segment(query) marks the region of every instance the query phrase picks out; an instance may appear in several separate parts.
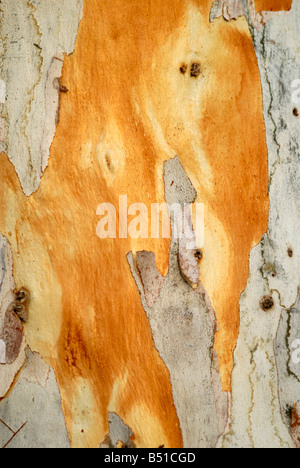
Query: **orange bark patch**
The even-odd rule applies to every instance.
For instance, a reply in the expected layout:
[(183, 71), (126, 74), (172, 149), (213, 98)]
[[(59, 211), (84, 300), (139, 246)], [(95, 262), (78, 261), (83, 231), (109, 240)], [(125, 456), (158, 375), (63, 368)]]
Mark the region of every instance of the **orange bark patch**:
[[(85, 0), (83, 19), (80, 26), (75, 53), (66, 59), (62, 81), (69, 91), (61, 96), (60, 118), (49, 164), (37, 193), (27, 199), (23, 194), (12, 166), (2, 154), (0, 164), (0, 229), (8, 237), (13, 247), (17, 288), (26, 285), (32, 292), (30, 316), (25, 333), (32, 349), (39, 352), (54, 366), (60, 387), (67, 425), (73, 446), (98, 446), (108, 432), (107, 419), (108, 411), (116, 411), (135, 433), (137, 445), (181, 447), (181, 432), (173, 401), (169, 374), (154, 347), (150, 328), (126, 259), (128, 251), (149, 250), (155, 252), (160, 271), (165, 274), (168, 264), (169, 241), (152, 239), (101, 240), (96, 236), (97, 206), (104, 201), (118, 206), (119, 195), (128, 195), (128, 203), (143, 202), (150, 208), (150, 204), (164, 201), (163, 162), (177, 154), (198, 193), (198, 202), (205, 202), (206, 222), (204, 254), (201, 266), (201, 279), (213, 302), (219, 325), (216, 347), (219, 357), (224, 390), (229, 390), (234, 351), (239, 327), (239, 298), (246, 285), (248, 274), (249, 252), (266, 230), (268, 218), (268, 183), (267, 152), (262, 109), (261, 85), (255, 54), (245, 18), (231, 24), (223, 22), (208, 23), (211, 2), (186, 0), (112, 1)], [(201, 64), (196, 77), (191, 74), (195, 63)], [(181, 72), (182, 63), (187, 65), (186, 73)]]
[(293, 0), (255, 0), (255, 4), (256, 10), (257, 12), (266, 11), (275, 11), (273, 12), (280, 11), (288, 11), (291, 9)]
[(299, 448), (300, 446), (300, 419), (298, 411), (298, 405), (296, 404), (294, 404), (291, 417), (291, 435), (297, 448)]

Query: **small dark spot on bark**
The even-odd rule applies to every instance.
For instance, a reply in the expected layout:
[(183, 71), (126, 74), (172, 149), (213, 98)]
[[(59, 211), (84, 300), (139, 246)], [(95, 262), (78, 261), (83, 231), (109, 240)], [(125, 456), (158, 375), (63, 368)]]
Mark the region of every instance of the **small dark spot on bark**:
[(191, 77), (198, 78), (201, 72), (200, 62), (196, 62), (192, 64), (191, 69)]
[(288, 254), (288, 255), (291, 259), (293, 256), (293, 249), (292, 248), (288, 248), (288, 252), (287, 250)]
[(114, 167), (113, 162), (109, 154), (106, 154), (105, 157), (105, 161), (108, 169), (113, 175), (114, 173)]
[(183, 64), (182, 66), (181, 64), (180, 71), (182, 74), (186, 74), (188, 67), (186, 64)]
[(111, 161), (108, 155), (106, 155), (105, 158), (108, 169), (111, 169)]
[(69, 89), (65, 86), (61, 85), (60, 88), (60, 92), (63, 93), (68, 93), (69, 91)]
[(293, 407), (289, 405), (287, 405), (285, 411), (286, 415), (289, 420), (291, 420), (293, 411)]
[(284, 130), (286, 130), (288, 127), (286, 123), (282, 117), (280, 119), (280, 128)]
[(299, 110), (295, 107), (293, 110), (293, 115), (297, 117), (299, 117)]
[(174, 185), (174, 181), (173, 180), (170, 186), (172, 187)]
[(33, 45), (40, 50), (42, 50), (42, 47), (35, 43)]
[(13, 311), (19, 318), (23, 323), (26, 323), (27, 321), (27, 311), (23, 305), (19, 304), (15, 306), (14, 305)]
[(19, 291), (16, 295), (16, 300), (20, 302), (24, 300), (26, 298), (26, 294), (24, 290)]
[(270, 310), (274, 307), (275, 303), (273, 297), (271, 296), (265, 296), (261, 299), (260, 304), (261, 308), (266, 312)]
[(68, 93), (69, 91), (69, 90), (66, 86), (62, 85), (61, 80), (61, 78), (55, 78), (53, 83), (56, 90), (57, 89), (59, 92), (64, 93)]
[(195, 257), (199, 260), (201, 260), (203, 256), (203, 254), (201, 250), (197, 250), (194, 255), (195, 255)]
[(29, 292), (26, 288), (22, 288), (22, 289), (16, 292), (16, 300), (17, 301), (12, 304), (13, 308), (13, 312), (20, 318), (22, 322), (26, 322), (28, 318), (28, 305), (30, 297), (30, 293)]

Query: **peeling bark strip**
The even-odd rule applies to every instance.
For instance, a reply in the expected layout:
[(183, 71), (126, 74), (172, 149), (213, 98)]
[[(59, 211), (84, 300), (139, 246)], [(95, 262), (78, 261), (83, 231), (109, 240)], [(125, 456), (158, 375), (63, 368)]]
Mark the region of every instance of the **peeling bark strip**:
[(174, 203), (181, 206), (173, 213), (174, 221), (173, 231), (174, 229), (179, 239), (178, 244), (178, 259), (181, 271), (185, 278), (193, 284), (197, 284), (199, 279), (198, 262), (196, 256), (198, 250), (196, 244), (196, 239), (192, 223), (191, 211), (188, 207), (196, 201), (197, 193), (187, 176), (182, 166), (178, 157), (174, 159), (164, 164), (165, 199), (170, 208)]
[[(219, 437), (225, 430), (228, 418), (227, 395), (220, 390), (221, 385), (218, 365), (213, 352), (215, 324), (215, 318), (211, 321), (211, 316), (202, 297), (202, 288), (199, 282), (199, 290), (193, 290), (183, 277), (189, 274), (188, 258), (186, 258), (181, 271), (180, 264), (181, 253), (179, 240), (173, 237), (170, 250), (169, 271), (164, 281), (159, 277), (153, 265), (154, 259), (152, 253), (138, 253), (138, 265), (143, 265), (139, 269), (141, 276), (141, 281), (135, 267), (133, 253), (128, 254), (128, 261), (141, 295), (143, 305), (149, 319), (156, 347), (170, 372), (174, 400), (180, 422), (185, 447), (193, 447), (212, 448), (216, 446)], [(181, 204), (195, 202), (196, 193), (177, 157), (165, 164), (164, 178), (165, 182), (165, 198), (168, 204), (176, 203)], [(171, 213), (171, 223), (173, 235), (175, 229), (177, 214)], [(145, 283), (152, 286), (144, 289)], [(175, 183), (170, 185), (170, 178)], [(150, 260), (148, 268), (146, 262)]]
[(117, 414), (113, 413), (109, 413), (109, 426), (110, 432), (106, 436), (104, 440), (100, 446), (100, 448), (119, 448), (124, 449), (135, 448), (133, 431), (127, 426)]
[(241, 0), (221, 0), (215, 2), (212, 9), (211, 16), (211, 22), (215, 18), (222, 17), (228, 21), (232, 20), (232, 19), (236, 20), (237, 19), (245, 14), (244, 8)]
[(164, 283), (164, 279), (158, 270), (155, 261), (155, 254), (152, 252), (142, 252), (137, 252), (137, 266), (143, 285), (144, 290), (145, 298), (149, 307), (154, 307), (155, 304), (159, 296)]
[[(12, 273), (13, 269), (11, 248), (7, 240), (0, 236), (1, 267), (0, 286), (0, 338), (2, 345), (2, 351), (3, 353), (0, 365), (0, 399), (4, 397), (9, 390), (14, 381), (17, 374), (25, 361), (25, 339), (23, 335), (23, 326), (20, 318), (14, 312), (16, 295), (15, 294), (15, 285)], [(24, 301), (27, 303), (27, 296)]]
[(16, 360), (19, 355), (24, 336), (23, 323), (21, 322), (27, 322), (28, 316), (29, 291), (25, 288), (23, 288), (15, 294), (15, 301), (11, 303), (6, 312), (5, 315), (3, 330), (0, 334), (0, 339), (2, 339), (5, 344), (5, 349), (6, 353), (5, 364), (12, 364)]
[(299, 422), (300, 394), (300, 366), (298, 361), (295, 357), (295, 352), (294, 343), (300, 338), (300, 296), (298, 296), (295, 306), (290, 310), (283, 310), (276, 338), (275, 345), (276, 359), (279, 378), (279, 392), (282, 418), (289, 430), (292, 438), (296, 446), (300, 449), (300, 426)]
[(59, 108), (59, 98), (53, 83), (53, 79), (61, 77), (64, 54), (69, 54), (73, 52), (79, 23), (82, 12), (82, 0), (2, 0), (1, 5), (1, 22), (0, 26), (1, 36), (3, 40), (0, 64), (0, 75), (6, 86), (5, 103), (2, 107), (1, 117), (5, 120), (5, 132), (0, 149), (6, 151), (18, 174), (25, 194), (30, 195), (38, 189), (41, 177), (48, 163), (50, 147), (55, 133)]
[(274, 17), (273, 11), (278, 11), (277, 9), (267, 8), (268, 11), (257, 10), (255, 0), (244, 0), (244, 4), (242, 0), (217, 0), (213, 5), (211, 10), (210, 17), (210, 21), (213, 22), (217, 18), (222, 17), (226, 20), (229, 21), (233, 19), (236, 20), (240, 17), (246, 15), (245, 8), (247, 4), (247, 12), (249, 15), (251, 25), (259, 31), (261, 31), (268, 21), (269, 21)]
[[(299, 296), (300, 274), (300, 248), (299, 244), (300, 214), (299, 180), (300, 176), (299, 126), (294, 114), (293, 91), (292, 82), (300, 76), (300, 59), (299, 55), (300, 31), (299, 25), (300, 13), (300, 2), (293, 2), (292, 10), (288, 13), (278, 13), (262, 30), (252, 29), (253, 40), (260, 69), (264, 100), (264, 113), (269, 153), (269, 177), (270, 207), (268, 232), (251, 254), (250, 275), (247, 288), (241, 299), (241, 319), (240, 334), (235, 355), (235, 366), (233, 374), (233, 422), (231, 430), (223, 439), (222, 447), (293, 447), (299, 446), (298, 433), (298, 419), (300, 388), (300, 367), (293, 360), (293, 344), (300, 336), (300, 311)], [(287, 36), (293, 40), (284, 41)]]
[[(1, 364), (13, 364), (17, 359), (20, 354), (21, 349), (24, 344), (24, 339), (23, 322), (26, 322), (28, 317), (29, 291), (24, 287), (20, 291), (16, 292), (14, 282), (12, 275), (12, 259), (10, 246), (6, 240), (1, 238), (2, 259), (1, 263), (2, 271), (2, 279), (0, 282), (0, 339), (2, 343), (2, 353)], [(10, 299), (10, 304), (7, 303)]]
[[(295, 1), (290, 12), (284, 13), (275, 13), (273, 18), (261, 33), (253, 31), (253, 39), (261, 74), (264, 98), (264, 111), (269, 152), (270, 192), (270, 210), (268, 234), (261, 245), (263, 260), (263, 277), (271, 294), (278, 294), (281, 310), (280, 322), (275, 321), (277, 334), (275, 344), (276, 366), (279, 379), (278, 385), (281, 414), (295, 444), (300, 445), (295, 434), (296, 429), (293, 420), (300, 398), (300, 370), (293, 360), (293, 342), (300, 337), (299, 303), (300, 267), (299, 232), (300, 228), (300, 205), (299, 188), (300, 168), (299, 164), (300, 156), (299, 126), (294, 113), (295, 104), (292, 95), (293, 91), (292, 82), (300, 76), (300, 59), (298, 45), (300, 41), (300, 3)], [(283, 43), (282, 37), (290, 37), (294, 39)], [(289, 417), (289, 408), (294, 408)], [(285, 1), (286, 9), (290, 6)]]
[(12, 304), (8, 309), (5, 315), (4, 329), (1, 337), (6, 345), (6, 364), (11, 364), (15, 361), (19, 354), (24, 336), (23, 331), (23, 326), (21, 321), (14, 311), (16, 305)]

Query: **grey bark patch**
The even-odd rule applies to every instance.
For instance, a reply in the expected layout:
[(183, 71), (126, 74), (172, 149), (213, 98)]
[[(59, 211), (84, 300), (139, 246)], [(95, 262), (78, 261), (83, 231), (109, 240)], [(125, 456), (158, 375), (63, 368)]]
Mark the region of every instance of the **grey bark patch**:
[[(300, 66), (298, 45), (300, 40), (300, 2), (293, 2), (292, 12), (275, 13), (264, 28), (264, 21), (259, 25), (253, 23), (253, 1), (248, 0), (252, 10), (247, 13), (260, 72), (263, 94), (263, 107), (269, 155), (269, 182), (270, 206), (268, 231), (258, 246), (251, 251), (249, 282), (240, 302), (240, 331), (235, 356), (235, 363), (232, 380), (233, 395), (232, 422), (231, 429), (223, 439), (221, 447), (261, 447), (294, 448), (295, 444), (291, 434), (291, 417), (293, 406), (299, 398), (299, 383), (296, 378), (297, 370), (291, 365), (289, 352), (290, 342), (289, 334), (298, 333), (298, 325), (294, 321), (292, 333), (288, 322), (295, 319), (296, 315), (293, 310), (297, 302), (300, 280), (300, 248), (299, 243), (300, 221), (300, 206), (299, 185), (300, 169), (298, 120), (293, 114), (292, 81), (300, 76)], [(272, 296), (275, 306), (267, 313), (260, 308), (260, 299), (265, 296)], [(287, 254), (289, 248), (293, 248), (293, 257)]]
[[(298, 120), (294, 114), (293, 89), (292, 82), (300, 77), (300, 62), (298, 45), (300, 40), (300, 2), (293, 2), (292, 11), (276, 13), (261, 33), (253, 30), (253, 37), (261, 73), (263, 89), (265, 118), (269, 151), (270, 183), (270, 216), (268, 234), (262, 245), (264, 264), (273, 266), (264, 270), (264, 276), (270, 291), (278, 292), (282, 308), (280, 321), (274, 345), (279, 383), (279, 397), (282, 418), (292, 435), (291, 419), (288, 415), (288, 409), (298, 405), (300, 400), (300, 366), (292, 361), (292, 345), (295, 339), (300, 339), (299, 300), (300, 270), (300, 249), (299, 245), (300, 211), (299, 179), (300, 175), (299, 129)], [(283, 37), (288, 39), (283, 42)]]
[(25, 373), (21, 372), (16, 384), (10, 393), (4, 400), (0, 402), (0, 419), (3, 421), (16, 432), (22, 427), (6, 448), (69, 448), (70, 446), (65, 425), (64, 416), (62, 411), (60, 395), (58, 387), (53, 370), (51, 370), (45, 389), (37, 383), (33, 383), (28, 381)]
[[(0, 151), (6, 151), (11, 161), (14, 165), (24, 191), (28, 196), (38, 189), (42, 174), (48, 163), (50, 146), (55, 132), (59, 102), (59, 92), (54, 88), (53, 83), (54, 78), (60, 78), (63, 64), (64, 54), (71, 54), (74, 50), (78, 27), (82, 14), (82, 0), (33, 0), (29, 3), (25, 0), (2, 0), (0, 25), (2, 38), (0, 66), (1, 78), (5, 84), (6, 96), (2, 108), (0, 124), (1, 141)], [(14, 40), (10, 40), (13, 34)], [(54, 58), (58, 57), (61, 61)]]
[(12, 437), (14, 435), (14, 431), (9, 428), (6, 424), (6, 423), (0, 420), (0, 448), (3, 448)]
[(163, 285), (164, 279), (158, 270), (155, 261), (155, 254), (151, 252), (142, 251), (137, 253), (137, 265), (141, 278), (144, 289), (145, 294), (145, 298), (149, 307), (153, 307), (158, 298)]
[(166, 201), (169, 205), (176, 203), (181, 205), (194, 203), (197, 197), (197, 193), (193, 186), (184, 169), (177, 155), (174, 159), (171, 159), (165, 163), (164, 168), (165, 197)]
[(193, 227), (191, 209), (187, 206), (185, 206), (180, 214), (181, 220), (182, 218), (183, 227), (181, 235), (179, 239), (178, 250), (178, 256), (180, 269), (183, 275), (190, 283), (194, 284), (198, 284), (199, 277), (198, 260), (196, 254), (197, 250), (196, 239)]
[(105, 449), (112, 448), (136, 448), (132, 440), (134, 434), (131, 428), (126, 425), (123, 421), (116, 413), (110, 412), (108, 421), (109, 423), (109, 428), (110, 432), (106, 435), (104, 440), (101, 444), (99, 448)]
[[(139, 275), (135, 267), (133, 255), (128, 254), (128, 260), (132, 273), (140, 292), (143, 305), (149, 319), (155, 345), (162, 359), (169, 370), (173, 392), (174, 401), (180, 423), (185, 447), (215, 447), (220, 436), (227, 423), (227, 415), (226, 411), (227, 395), (220, 391), (221, 386), (217, 363), (213, 354), (215, 321), (211, 321), (211, 316), (204, 301), (202, 289), (198, 291), (193, 290), (183, 277), (178, 263), (179, 245), (178, 239), (173, 237), (170, 250), (169, 269), (158, 298), (154, 302), (153, 307), (149, 307)], [(192, 203), (196, 198), (197, 194), (185, 172), (178, 157), (165, 163), (165, 189), (167, 202), (171, 204), (176, 203), (181, 206), (185, 203)], [(172, 231), (174, 234), (174, 227), (175, 219), (173, 214), (171, 218)]]
[(46, 389), (49, 376), (51, 368), (45, 363), (40, 354), (31, 351), (28, 345), (26, 351), (26, 365), (23, 371), (23, 377), (27, 382), (40, 385), (42, 388)]
[(133, 431), (127, 426), (117, 414), (113, 413), (109, 413), (109, 419), (110, 437), (113, 447), (117, 446), (118, 442), (121, 442), (126, 445), (131, 445), (131, 440), (130, 440), (133, 435)]
[(277, 363), (279, 382), (279, 387), (281, 410), (282, 417), (285, 423), (290, 430), (294, 441), (299, 448), (300, 446), (299, 433), (300, 421), (293, 421), (293, 418), (296, 418), (295, 412), (300, 417), (300, 364), (294, 358), (295, 350), (293, 345), (295, 341), (300, 339), (300, 297), (297, 302), (294, 308), (289, 311), (283, 310), (275, 342), (275, 350)]
[(197, 249), (195, 235), (193, 228), (191, 212), (191, 206), (195, 201), (197, 197), (197, 193), (186, 173), (177, 155), (174, 159), (171, 159), (164, 164), (165, 199), (169, 206), (169, 212), (171, 221), (173, 237), (179, 238), (178, 258), (181, 271), (184, 277), (193, 284), (197, 284), (199, 277), (198, 262), (196, 256)]

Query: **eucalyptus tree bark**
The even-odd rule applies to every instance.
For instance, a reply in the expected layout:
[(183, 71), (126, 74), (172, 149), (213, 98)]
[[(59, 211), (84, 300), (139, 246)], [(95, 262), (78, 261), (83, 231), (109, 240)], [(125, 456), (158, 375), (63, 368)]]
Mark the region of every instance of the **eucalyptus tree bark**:
[(298, 0), (126, 0), (1, 0), (0, 119), (0, 241), (1, 263), (0, 286), (0, 446), (4, 448), (72, 447), (131, 448), (299, 447), (300, 388), (299, 249), (300, 200), (298, 186), (299, 160), (300, 62), (299, 50), (300, 9)]

